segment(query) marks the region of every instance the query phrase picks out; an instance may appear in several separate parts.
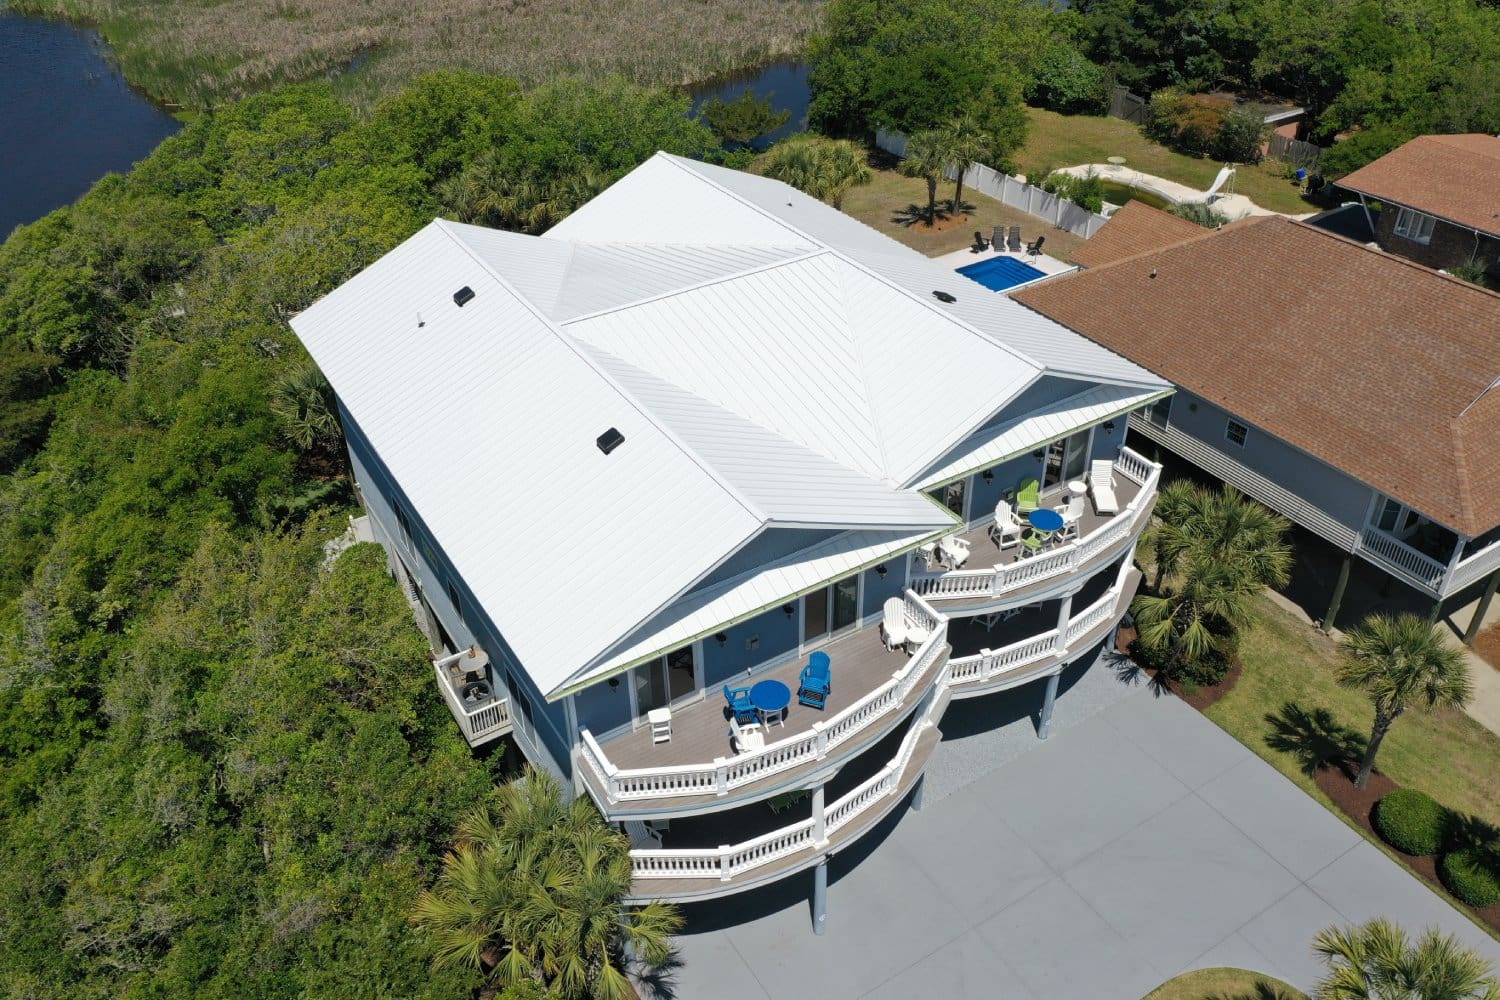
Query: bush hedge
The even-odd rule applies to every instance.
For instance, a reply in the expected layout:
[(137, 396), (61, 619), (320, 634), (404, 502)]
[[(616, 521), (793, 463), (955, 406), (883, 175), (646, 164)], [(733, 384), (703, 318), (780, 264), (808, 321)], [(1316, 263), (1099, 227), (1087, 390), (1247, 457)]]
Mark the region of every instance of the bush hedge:
[(1377, 804), (1372, 817), (1373, 827), (1385, 841), (1402, 852), (1414, 856), (1427, 856), (1436, 854), (1442, 849), (1444, 832), (1448, 824), (1448, 814), (1446, 808), (1425, 793), (1412, 789), (1399, 789), (1383, 797)]
[(1486, 907), (1500, 900), (1500, 853), (1493, 849), (1469, 847), (1444, 855), (1439, 864), (1439, 873), (1444, 884), (1453, 895), (1464, 903), (1477, 908)]

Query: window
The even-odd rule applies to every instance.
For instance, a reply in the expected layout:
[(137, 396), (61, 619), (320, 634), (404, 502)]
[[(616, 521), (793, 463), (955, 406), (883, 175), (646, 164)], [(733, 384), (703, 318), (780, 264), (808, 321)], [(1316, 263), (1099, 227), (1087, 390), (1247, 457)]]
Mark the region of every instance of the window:
[(964, 516), (966, 480), (959, 480), (928, 491), (931, 497), (961, 518)]
[(1144, 415), (1149, 422), (1157, 427), (1166, 428), (1168, 424), (1173, 396), (1168, 395), (1156, 400), (1144, 409)]
[(401, 535), (403, 544), (408, 551), (413, 551), (409, 519), (400, 503), (393, 501), (392, 505), (394, 513)]
[(453, 580), (450, 578), (445, 581), (447, 594), (451, 604), (460, 620), (466, 622), (459, 591)]
[(1425, 245), (1430, 241), (1436, 218), (1402, 207), (1398, 212), (1394, 230), (1396, 235)]
[(1227, 422), (1225, 434), (1226, 440), (1238, 447), (1243, 447), (1248, 436), (1248, 427), (1230, 417)]

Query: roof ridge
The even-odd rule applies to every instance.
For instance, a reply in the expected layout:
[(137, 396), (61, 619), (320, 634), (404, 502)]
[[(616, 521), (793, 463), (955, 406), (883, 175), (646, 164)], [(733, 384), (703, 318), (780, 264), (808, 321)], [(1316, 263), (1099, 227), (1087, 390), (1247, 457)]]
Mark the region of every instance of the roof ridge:
[[(1199, 226), (1202, 232), (1096, 266), (1084, 268), (1083, 270), (1054, 276), (1060, 278), (1067, 278), (1075, 274), (1104, 271), (1115, 268), (1120, 265), (1189, 245), (1214, 236), (1221, 235), (1226, 231), (1223, 227), (1208, 228)], [(1246, 229), (1253, 225), (1272, 220), (1288, 218), (1284, 216), (1274, 214), (1270, 215), (1247, 216), (1233, 221), (1250, 223), (1249, 225), (1239, 226), (1229, 232)], [(1017, 301), (1021, 301), (1018, 295), (1026, 293), (1024, 289), (1011, 297)], [(1150, 206), (1144, 206), (1154, 212), (1161, 211)], [(1161, 214), (1170, 216), (1170, 213), (1161, 212)], [(1034, 284), (1041, 285), (1040, 280)]]
[[(841, 324), (845, 329), (851, 351), (858, 367), (860, 381), (865, 390), (862, 398), (870, 426), (875, 430), (875, 444), (879, 454), (881, 468), (885, 470), (889, 481), (892, 472), (889, 453), (886, 446), (885, 435), (871, 403), (872, 393), (868, 361), (861, 345), (861, 338), (855, 335), (846, 309), (841, 311)], [(838, 282), (841, 298), (847, 303), (851, 293), (845, 272), (839, 271), (834, 275)]]

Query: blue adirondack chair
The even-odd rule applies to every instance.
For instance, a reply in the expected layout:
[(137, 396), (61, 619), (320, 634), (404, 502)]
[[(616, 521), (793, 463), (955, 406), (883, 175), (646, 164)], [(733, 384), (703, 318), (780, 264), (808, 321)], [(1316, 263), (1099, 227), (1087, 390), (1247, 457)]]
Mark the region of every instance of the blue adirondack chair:
[(809, 662), (801, 671), (798, 698), (800, 704), (820, 709), (825, 708), (827, 696), (831, 693), (831, 680), (830, 657), (825, 652), (817, 651), (810, 654)]
[(722, 689), (727, 702), (734, 715), (737, 724), (746, 724), (759, 722), (759, 715), (749, 697), (749, 688), (732, 688), (726, 683)]

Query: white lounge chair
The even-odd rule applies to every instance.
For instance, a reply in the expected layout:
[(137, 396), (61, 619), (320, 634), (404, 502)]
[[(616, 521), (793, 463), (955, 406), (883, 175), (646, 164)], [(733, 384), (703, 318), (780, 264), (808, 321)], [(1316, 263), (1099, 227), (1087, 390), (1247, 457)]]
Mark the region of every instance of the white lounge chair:
[(898, 596), (887, 599), (883, 607), (883, 618), (880, 628), (881, 636), (888, 650), (894, 650), (900, 647), (904, 647), (908, 640), (908, 629), (905, 619), (904, 600)]
[(961, 569), (968, 560), (970, 553), (970, 543), (961, 537), (949, 535), (940, 540), (939, 546), (940, 558), (944, 566), (953, 570)]
[(1003, 500), (996, 505), (995, 518), (989, 529), (990, 537), (1001, 550), (1019, 545), (1023, 528), (1010, 505)]
[(1114, 514), (1118, 512), (1118, 503), (1114, 491), (1113, 466), (1109, 460), (1098, 460), (1091, 463), (1089, 478), (1089, 489), (1093, 496), (1095, 509), (1098, 514)]
[(753, 723), (740, 725), (732, 717), (729, 721), (731, 740), (736, 753), (743, 753), (757, 751), (763, 749), (765, 745), (764, 737), (759, 724)]

